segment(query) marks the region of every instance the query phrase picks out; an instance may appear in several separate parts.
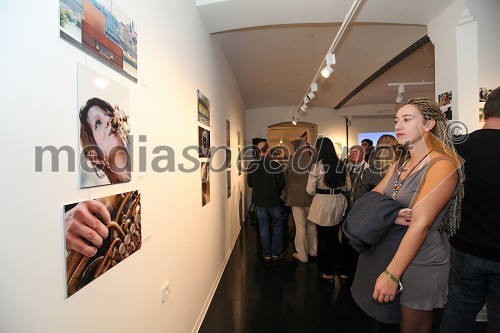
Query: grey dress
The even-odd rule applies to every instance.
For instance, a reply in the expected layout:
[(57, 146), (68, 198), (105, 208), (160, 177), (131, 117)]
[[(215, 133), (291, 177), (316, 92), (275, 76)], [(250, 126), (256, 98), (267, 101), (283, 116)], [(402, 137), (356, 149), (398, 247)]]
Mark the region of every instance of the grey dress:
[[(425, 310), (429, 311), (435, 308), (443, 308), (446, 302), (447, 285), (449, 270), (449, 264), (448, 255), (440, 232), (438, 228), (451, 203), (451, 199), (437, 217), (428, 232), (425, 240), (416, 256), (400, 278), (405, 290), (401, 292), (400, 302), (402, 306), (418, 310)], [(406, 179), (397, 194), (396, 199), (403, 207), (410, 207), (414, 198), (420, 182), (426, 171), (428, 164), (419, 170)], [(384, 194), (390, 197), (393, 193), (393, 186), (397, 178), (397, 173), (395, 172), (390, 179), (385, 189)], [(458, 192), (459, 184), (457, 185), (454, 195)], [(437, 162), (438, 158), (433, 163)]]

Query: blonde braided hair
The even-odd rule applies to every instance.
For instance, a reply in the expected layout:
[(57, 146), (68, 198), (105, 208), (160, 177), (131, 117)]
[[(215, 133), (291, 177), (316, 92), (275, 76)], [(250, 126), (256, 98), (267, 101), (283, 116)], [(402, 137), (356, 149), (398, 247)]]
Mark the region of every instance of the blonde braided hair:
[[(413, 105), (419, 109), (425, 120), (435, 120), (435, 125), (430, 132), (429, 139), (432, 149), (448, 157), (455, 166), (458, 174), (460, 184), (458, 193), (451, 199), (451, 204), (440, 225), (440, 230), (445, 231), (449, 237), (453, 236), (459, 227), (461, 216), (461, 205), (464, 194), (463, 182), (465, 178), (463, 164), (463, 160), (458, 154), (452, 142), (452, 135), (449, 131), (449, 122), (444, 116), (436, 102), (430, 99), (420, 98), (413, 98), (403, 103), (402, 106), (407, 105)], [(424, 185), (420, 182), (418, 191)]]

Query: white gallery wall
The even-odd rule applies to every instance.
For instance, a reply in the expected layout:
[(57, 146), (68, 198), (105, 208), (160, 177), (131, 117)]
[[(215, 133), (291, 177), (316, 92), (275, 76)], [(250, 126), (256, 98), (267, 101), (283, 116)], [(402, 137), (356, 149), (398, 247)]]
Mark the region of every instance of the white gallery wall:
[[(234, 161), (237, 155), (237, 131), (244, 137), (244, 116), (242, 100), (234, 78), (221, 52), (203, 26), (194, 1), (177, 0), (161, 1), (116, 0), (116, 4), (133, 19), (138, 35), (138, 83), (133, 82), (59, 38), (59, 1), (1, 1), (0, 6), (0, 29), (4, 34), (0, 68), (3, 78), (0, 84), (3, 120), (0, 125), (3, 154), (1, 169), (3, 176), (1, 201), (3, 216), (0, 222), (5, 235), (0, 246), (0, 261), (3, 267), (0, 279), (0, 332), (189, 332), (198, 330), (240, 229), (239, 216), (239, 192), (245, 190), (242, 176), (238, 176)], [(110, 78), (129, 89), (131, 134), (136, 140), (132, 182), (80, 190), (78, 172), (68, 172), (66, 155), (62, 153), (59, 172), (51, 172), (51, 157), (43, 156), (43, 172), (35, 172), (35, 146), (69, 146), (78, 152), (77, 62)], [(133, 190), (141, 191), (143, 241), (141, 249), (66, 300), (63, 205)], [(227, 198), (225, 173), (211, 173), (211, 197), (206, 207), (201, 205), (201, 171), (181, 153), (185, 146), (198, 145), (197, 88), (209, 98), (211, 107), (211, 145), (224, 145), (226, 118), (231, 122), (232, 176), (232, 196)], [(158, 173), (152, 170), (153, 148), (161, 145), (171, 146), (176, 154), (167, 158), (174, 171)], [(161, 286), (170, 281), (170, 295), (165, 303), (161, 303)], [(137, 172), (140, 161), (145, 162), (146, 172)], [(220, 153), (212, 162), (221, 166), (223, 159)], [(195, 171), (180, 172), (180, 164)], [(146, 142), (136, 143), (140, 134), (147, 138)]]
[(435, 47), (435, 64), (436, 98), (440, 94), (451, 90), (453, 95), (452, 105), (453, 113), (453, 119), (462, 122), (465, 126), (461, 125), (462, 133), (476, 130), (484, 125), (478, 121), (478, 109), (480, 105), (478, 97), (480, 88), (494, 89), (500, 85), (500, 66), (498, 66), (498, 57), (500, 53), (500, 45), (497, 38), (500, 33), (500, 22), (498, 18), (500, 11), (500, 0), (457, 0), (428, 24), (428, 34)]

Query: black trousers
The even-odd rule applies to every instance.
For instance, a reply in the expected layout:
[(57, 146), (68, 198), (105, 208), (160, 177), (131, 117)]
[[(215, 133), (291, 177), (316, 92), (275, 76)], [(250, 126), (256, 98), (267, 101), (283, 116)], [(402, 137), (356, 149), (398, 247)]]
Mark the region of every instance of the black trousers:
[(318, 240), (317, 251), (317, 260), (318, 272), (323, 273), (329, 275), (333, 275), (335, 270), (339, 265), (340, 257), (340, 250), (341, 246), (338, 237), (339, 230), (340, 224), (333, 226), (328, 226), (328, 227), (317, 225)]

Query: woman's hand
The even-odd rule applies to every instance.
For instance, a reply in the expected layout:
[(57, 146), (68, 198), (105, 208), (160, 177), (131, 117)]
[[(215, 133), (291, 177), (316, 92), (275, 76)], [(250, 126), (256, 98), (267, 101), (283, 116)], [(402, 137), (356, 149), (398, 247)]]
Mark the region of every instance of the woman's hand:
[(97, 253), (97, 249), (102, 245), (103, 241), (108, 235), (108, 230), (105, 225), (109, 224), (111, 218), (109, 213), (104, 204), (94, 200), (88, 200), (77, 204), (74, 208), (65, 213), (64, 218), (65, 228), (66, 250), (73, 250), (88, 257), (92, 257)]
[(400, 225), (405, 226), (409, 226), (411, 221), (412, 215), (412, 209), (408, 208), (403, 208), (405, 209), (401, 209), (398, 214), (394, 223)]
[(394, 299), (398, 288), (398, 284), (392, 280), (383, 272), (379, 276), (376, 282), (373, 295), (373, 299), (381, 303), (386, 302), (392, 302)]

